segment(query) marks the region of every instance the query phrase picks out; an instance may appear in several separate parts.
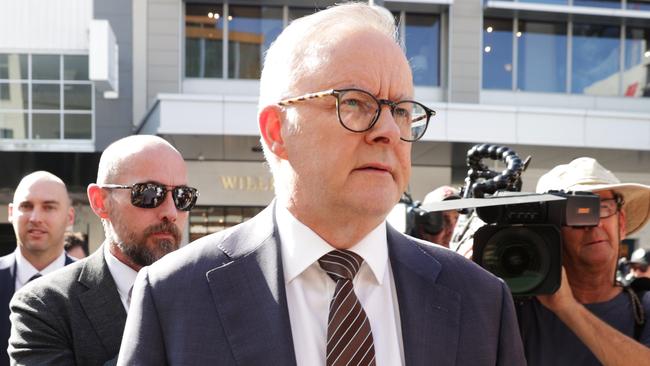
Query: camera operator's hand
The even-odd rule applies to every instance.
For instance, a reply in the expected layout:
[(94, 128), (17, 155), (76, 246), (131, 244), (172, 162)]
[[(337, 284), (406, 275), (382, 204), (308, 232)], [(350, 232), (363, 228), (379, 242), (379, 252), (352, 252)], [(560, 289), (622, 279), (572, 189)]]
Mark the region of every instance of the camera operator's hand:
[(645, 365), (650, 359), (650, 348), (625, 335), (601, 320), (591, 312), (575, 298), (571, 289), (566, 272), (563, 266), (561, 286), (554, 294), (537, 296), (538, 300), (547, 308), (557, 315), (578, 337), (592, 352), (604, 366), (614, 366)]
[(572, 311), (572, 308), (580, 304), (575, 298), (572, 292), (565, 269), (562, 266), (561, 283), (560, 288), (555, 293), (548, 295), (538, 295), (537, 298), (543, 305), (561, 318), (559, 312), (568, 312)]

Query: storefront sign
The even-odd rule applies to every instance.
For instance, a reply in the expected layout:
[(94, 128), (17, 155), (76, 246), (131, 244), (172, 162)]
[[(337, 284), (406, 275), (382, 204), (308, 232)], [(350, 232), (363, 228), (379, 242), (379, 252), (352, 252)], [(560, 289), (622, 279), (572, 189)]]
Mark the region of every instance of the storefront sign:
[(250, 191), (273, 191), (273, 179), (265, 176), (244, 176), (220, 175), (220, 182), (223, 189), (227, 190)]

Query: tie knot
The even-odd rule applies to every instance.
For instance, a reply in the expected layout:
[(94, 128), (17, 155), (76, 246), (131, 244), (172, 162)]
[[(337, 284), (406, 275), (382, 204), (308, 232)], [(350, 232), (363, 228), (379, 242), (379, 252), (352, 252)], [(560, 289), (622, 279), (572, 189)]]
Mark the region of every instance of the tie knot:
[(363, 262), (363, 258), (353, 252), (345, 250), (334, 250), (321, 257), (318, 261), (322, 269), (326, 271), (331, 278), (335, 281), (343, 279), (353, 279)]

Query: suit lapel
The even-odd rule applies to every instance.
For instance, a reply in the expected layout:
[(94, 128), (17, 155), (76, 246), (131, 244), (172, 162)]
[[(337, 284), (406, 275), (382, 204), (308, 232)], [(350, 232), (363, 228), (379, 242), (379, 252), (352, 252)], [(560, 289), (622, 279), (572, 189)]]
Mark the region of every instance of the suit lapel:
[(103, 248), (101, 247), (92, 255), (86, 261), (78, 279), (81, 284), (89, 289), (80, 295), (79, 299), (87, 317), (90, 323), (99, 337), (106, 351), (109, 358), (115, 356), (119, 351), (123, 329), (124, 329), (126, 318), (126, 312), (120, 299), (117, 288), (105, 262), (104, 257)]
[(460, 294), (446, 287), (436, 284), (436, 280), (442, 269), (439, 262), (389, 226), (388, 231), (389, 252), (398, 300), (405, 360), (406, 365), (434, 364), (439, 365), (455, 365), (459, 334), (460, 314)]
[(226, 335), (232, 348), (234, 358), (241, 364), (296, 365), (286, 297), (281, 260), (281, 254), (274, 222), (274, 204), (271, 204), (265, 211), (247, 223), (226, 241), (220, 244), (220, 248), (231, 257), (232, 261), (208, 272), (207, 277), (217, 311)]

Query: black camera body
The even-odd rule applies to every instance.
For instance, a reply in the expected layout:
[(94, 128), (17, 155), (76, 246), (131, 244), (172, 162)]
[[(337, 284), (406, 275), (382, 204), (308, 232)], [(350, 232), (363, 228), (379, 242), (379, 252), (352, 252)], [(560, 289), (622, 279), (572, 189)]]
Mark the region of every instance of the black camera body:
[(504, 280), (514, 296), (528, 296), (554, 293), (558, 289), (561, 282), (562, 250), (562, 235), (560, 230), (562, 226), (581, 227), (590, 227), (598, 225), (600, 217), (600, 201), (599, 196), (589, 192), (573, 192), (551, 191), (547, 193), (566, 198), (562, 200), (481, 207), (476, 209), (478, 217), (488, 224), (476, 230), (474, 235), (473, 252), (473, 260), (482, 267)]

